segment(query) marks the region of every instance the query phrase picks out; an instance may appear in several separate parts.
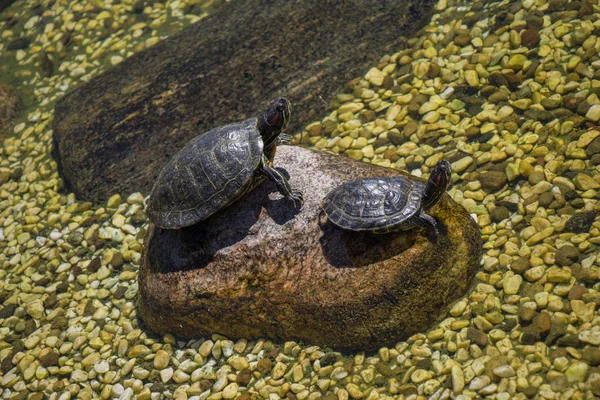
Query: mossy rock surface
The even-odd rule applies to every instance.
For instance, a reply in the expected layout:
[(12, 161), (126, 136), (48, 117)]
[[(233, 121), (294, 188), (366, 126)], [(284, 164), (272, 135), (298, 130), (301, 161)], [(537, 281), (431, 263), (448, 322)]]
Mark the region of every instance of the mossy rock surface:
[(139, 274), (140, 292), (138, 313), (152, 330), (189, 337), (218, 333), (233, 338), (251, 338), (266, 337), (278, 340), (299, 340), (340, 349), (373, 350), (426, 330), (446, 315), (448, 305), (467, 291), (479, 267), (482, 245), (479, 229), (464, 208), (445, 195), (429, 213), (444, 225), (445, 234), (435, 243), (430, 241), (428, 231), (418, 228), (408, 231), (381, 235), (346, 231), (331, 224), (320, 210), (320, 202), (329, 191), (343, 182), (366, 177), (395, 175), (399, 172), (342, 157), (297, 147), (279, 146), (274, 166), (286, 169), (293, 186), (304, 191), (305, 203), (299, 213), (278, 194), (271, 182), (265, 182), (241, 200), (200, 224), (183, 230), (161, 230), (151, 225), (146, 236), (142, 265)]

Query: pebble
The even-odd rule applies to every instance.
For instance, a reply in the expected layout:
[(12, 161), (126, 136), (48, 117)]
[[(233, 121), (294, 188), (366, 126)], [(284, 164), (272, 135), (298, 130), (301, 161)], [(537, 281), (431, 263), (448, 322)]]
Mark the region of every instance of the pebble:
[(277, 362), (273, 368), (271, 375), (273, 379), (278, 379), (282, 377), (285, 373), (287, 369), (287, 365), (281, 362)]
[(571, 279), (571, 273), (569, 270), (552, 267), (547, 272), (547, 281), (553, 283), (569, 283)]
[(577, 382), (583, 382), (587, 374), (589, 367), (589, 365), (583, 362), (573, 361), (571, 365), (567, 369), (565, 372), (566, 377), (570, 383)]
[(101, 361), (93, 365), (95, 366), (93, 367), (96, 372), (100, 374), (103, 374), (109, 371), (110, 369), (110, 365), (107, 360), (101, 360)]
[(473, 160), (473, 158), (469, 156), (470, 157), (465, 157), (451, 164), (451, 168), (453, 172), (459, 173), (463, 171), (472, 164)]
[(465, 80), (469, 86), (476, 87), (480, 86), (479, 85), (479, 77), (477, 71), (473, 70), (468, 70), (464, 72)]
[(588, 110), (586, 114), (586, 118), (592, 121), (596, 122), (600, 120), (600, 104), (593, 104)]
[(416, 369), (411, 375), (411, 381), (418, 384), (428, 380), (432, 378), (434, 376), (429, 371), (421, 369)]
[(174, 372), (173, 368), (169, 367), (170, 368), (166, 368), (160, 371), (160, 378), (162, 382), (163, 383), (167, 383), (173, 377), (174, 373)]
[(240, 371), (247, 369), (249, 367), (249, 363), (247, 359), (244, 357), (233, 357), (228, 360), (228, 364), (232, 366), (235, 370)]
[(238, 392), (238, 384), (234, 382), (229, 384), (223, 389), (222, 396), (222, 398), (227, 399), (233, 399), (237, 396)]
[(504, 291), (506, 295), (513, 295), (518, 293), (523, 279), (522, 279), (521, 275), (514, 275), (507, 279), (505, 279), (503, 287)]
[[(180, 384), (184, 383), (190, 380), (190, 375), (186, 374), (186, 373), (179, 369), (173, 372), (175, 373), (171, 373), (172, 378), (175, 383)], [(171, 368), (167, 368), (167, 369), (161, 371), (161, 381), (163, 378), (168, 381), (169, 372), (166, 372), (163, 376), (162, 372), (172, 370)], [(166, 380), (162, 382), (166, 383)]]
[(87, 372), (84, 371), (79, 369), (76, 369), (71, 373), (71, 377), (70, 378), (75, 382), (84, 382), (88, 380), (88, 376)]
[(385, 76), (383, 72), (376, 68), (373, 68), (369, 70), (365, 76), (365, 80), (366, 78), (372, 85), (377, 86), (382, 86), (383, 82)]
[(154, 368), (161, 370), (162, 370), (168, 367), (170, 357), (168, 353), (161, 349), (157, 351), (153, 361)]
[(504, 67), (508, 69), (512, 69), (516, 71), (521, 70), (527, 60), (526, 56), (522, 54), (516, 54), (512, 56), (508, 59), (508, 60)]
[(493, 373), (497, 376), (504, 378), (507, 378), (515, 376), (515, 372), (513, 368), (509, 365), (502, 365), (493, 369)]
[(462, 392), (465, 386), (465, 384), (464, 375), (462, 370), (459, 366), (455, 365), (451, 368), (452, 384), (452, 386), (453, 392), (458, 394)]
[(578, 334), (578, 339), (582, 342), (590, 344), (596, 346), (600, 346), (600, 331), (590, 330), (584, 330)]
[(595, 220), (597, 213), (594, 211), (585, 211), (583, 212), (579, 212), (572, 216), (566, 223), (564, 229), (565, 232), (583, 233), (587, 233), (590, 229), (592, 225)]
[(593, 178), (588, 175), (584, 173), (579, 173), (573, 178), (573, 182), (577, 189), (584, 191), (591, 189), (596, 189), (600, 188), (600, 180)]

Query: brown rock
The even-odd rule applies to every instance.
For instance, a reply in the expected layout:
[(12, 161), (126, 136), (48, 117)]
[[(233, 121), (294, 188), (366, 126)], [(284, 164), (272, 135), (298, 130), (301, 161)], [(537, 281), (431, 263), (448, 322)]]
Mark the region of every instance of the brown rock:
[(467, 333), (467, 339), (472, 341), (476, 344), (480, 346), (482, 348), (486, 346), (488, 341), (487, 334), (481, 330), (474, 328), (468, 328)]
[(524, 272), (530, 268), (530, 261), (528, 257), (521, 257), (511, 263), (510, 268), (513, 272), (520, 274), (524, 273)]
[(544, 22), (542, 17), (534, 15), (533, 15), (526, 18), (526, 21), (528, 29), (532, 29), (537, 30), (543, 28), (543, 24)]
[(538, 333), (532, 330), (524, 330), (522, 334), (519, 339), (521, 344), (526, 345), (532, 345), (539, 341), (540, 337)]
[(454, 40), (454, 44), (461, 47), (468, 45), (471, 41), (471, 37), (468, 33), (464, 33), (456, 36), (455, 36)]
[[(565, 326), (565, 332), (562, 332), (562, 336), (560, 336), (556, 342), (557, 346), (568, 347), (578, 347), (580, 343), (578, 338), (578, 334), (565, 334), (566, 330)], [(561, 333), (558, 329), (555, 331), (553, 323), (553, 327), (548, 335), (546, 339), (546, 343), (554, 343), (553, 341), (555, 333)]]
[(493, 222), (500, 222), (509, 217), (510, 215), (508, 208), (501, 206), (497, 207), (496, 207), (490, 212), (490, 216)]
[(579, 212), (572, 216), (567, 222), (564, 229), (566, 232), (583, 233), (587, 233), (590, 229), (592, 225), (595, 220), (597, 213), (594, 211), (585, 211), (583, 212)]
[(246, 386), (250, 381), (252, 377), (252, 373), (250, 369), (246, 368), (238, 373), (236, 377), (236, 383), (237, 383), (242, 386)]
[(9, 353), (0, 361), (0, 370), (3, 374), (7, 374), (14, 366), (12, 362), (12, 360), (15, 354), (12, 351)]
[(495, 72), (490, 75), (490, 83), (497, 87), (504, 86), (508, 86), (508, 81), (505, 76), (500, 73), (496, 72)]
[[(565, 321), (561, 319), (557, 318), (550, 318), (551, 322), (551, 326), (549, 331), (546, 330), (548, 325), (547, 316), (545, 312), (539, 315), (544, 315), (539, 321), (533, 321), (538, 323), (533, 327), (539, 329), (540, 335), (547, 335), (545, 342), (548, 344), (552, 344), (559, 340), (567, 339), (565, 341), (569, 341), (573, 338), (565, 338), (567, 331), (567, 325)], [(576, 341), (578, 339), (575, 337)]]
[(533, 317), (532, 328), (543, 337), (549, 332), (552, 326), (551, 319), (548, 313), (543, 312)]
[(338, 184), (363, 177), (399, 174), (395, 170), (378, 167), (346, 158), (296, 147), (282, 146), (278, 149), (276, 163), (289, 171), (291, 186), (303, 190), (305, 203), (297, 215), (287, 200), (281, 199), (270, 182), (266, 182), (242, 199), (203, 223), (182, 231), (149, 228), (139, 276), (140, 292), (138, 308), (140, 317), (156, 332), (170, 332), (186, 337), (218, 333), (233, 338), (269, 337), (278, 340), (304, 340), (315, 344), (343, 348), (376, 349), (425, 330), (445, 315), (446, 306), (466, 292), (478, 268), (481, 255), (481, 241), (478, 228), (465, 209), (445, 195), (429, 213), (444, 224), (446, 232), (435, 244), (428, 239), (429, 232), (419, 229), (382, 235), (341, 230), (326, 220), (319, 206), (324, 196)]
[(42, 356), (40, 360), (42, 365), (42, 366), (47, 367), (55, 365), (58, 365), (59, 354), (57, 352), (51, 351)]
[[(169, 158), (192, 138), (217, 126), (259, 115), (276, 97), (285, 96), (294, 104), (294, 113), (287, 133), (296, 133), (316, 118), (323, 97), (327, 101), (342, 89), (343, 84), (364, 73), (372, 63), (389, 49), (401, 46), (409, 35), (429, 21), (432, 1), (380, 3), (364, 0), (354, 0), (350, 8), (345, 2), (331, 2), (324, 6), (321, 0), (292, 0), (281, 2), (266, 2), (262, 0), (249, 0), (238, 2), (226, 2), (199, 23), (193, 25), (128, 58), (112, 69), (82, 85), (57, 101), (53, 125), (57, 154), (65, 181), (80, 199), (102, 201), (116, 192), (125, 194), (138, 191), (148, 193), (159, 171)], [(384, 88), (392, 85), (392, 80), (383, 81)]]
[(592, 366), (596, 366), (600, 365), (600, 349), (596, 347), (591, 346), (587, 346), (582, 353), (583, 353), (583, 358), (588, 364)]
[(578, 260), (579, 256), (579, 251), (574, 246), (566, 245), (568, 246), (563, 246), (557, 249), (555, 256), (555, 260), (558, 265), (563, 266), (569, 266)]
[(537, 312), (534, 308), (528, 307), (524, 307), (522, 304), (519, 308), (518, 312), (518, 316), (522, 322), (528, 322), (532, 320), (537, 313)]
[[(395, 145), (399, 145), (403, 144), (406, 140), (405, 136), (402, 132), (393, 130), (389, 132), (387, 136), (390, 142)], [(395, 150), (394, 153), (395, 155)]]
[(540, 182), (545, 180), (545, 176), (544, 172), (540, 171), (534, 171), (529, 175), (528, 180), (531, 185), (534, 185)]
[(531, 49), (537, 47), (541, 39), (537, 29), (528, 29), (521, 32), (521, 41), (523, 45)]
[(596, 154), (600, 153), (600, 137), (598, 137), (592, 141), (586, 148), (585, 150), (587, 155), (590, 156), (596, 155)]
[(584, 294), (589, 293), (588, 289), (584, 286), (580, 285), (573, 285), (568, 294), (568, 299), (571, 300), (580, 300)]
[(507, 177), (506, 177), (505, 173), (498, 171), (487, 171), (480, 174), (479, 180), (482, 186), (486, 189), (490, 190), (495, 191), (499, 190), (503, 188), (507, 181)]
[(257, 364), (257, 370), (263, 374), (265, 374), (271, 371), (273, 364), (272, 360), (271, 360), (267, 358), (262, 358), (264, 359), (259, 360)]
[(538, 200), (539, 201), (539, 205), (543, 207), (548, 207), (552, 204), (554, 200), (554, 196), (552, 192), (548, 191), (548, 192), (541, 193)]

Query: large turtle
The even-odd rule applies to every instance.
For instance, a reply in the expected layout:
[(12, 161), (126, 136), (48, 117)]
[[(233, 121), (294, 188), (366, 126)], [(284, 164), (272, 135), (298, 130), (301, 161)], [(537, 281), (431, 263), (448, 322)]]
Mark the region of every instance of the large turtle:
[(446, 190), (450, 180), (451, 171), (450, 164), (442, 159), (434, 168), (426, 185), (417, 181), (402, 176), (380, 177), (374, 177), (348, 182), (339, 186), (330, 192), (323, 200), (321, 206), (331, 222), (342, 228), (355, 231), (371, 231), (375, 233), (384, 233), (400, 230), (406, 230), (416, 226), (432, 228), (436, 239), (439, 234), (438, 222), (425, 212), (436, 204)]
[[(291, 112), (291, 104), (284, 98), (278, 98), (261, 117), (249, 119), (215, 128), (193, 139), (170, 159), (160, 173), (150, 194), (146, 209), (149, 218), (158, 227), (168, 229), (177, 229), (192, 225), (201, 221), (235, 201), (265, 178), (272, 180), (282, 194), (293, 202), (295, 207), (301, 206), (303, 198), (300, 191), (292, 189), (286, 178), (272, 166), (276, 145), (279, 141), (281, 132), (287, 125)], [(289, 141), (290, 136), (283, 134), (284, 141)]]

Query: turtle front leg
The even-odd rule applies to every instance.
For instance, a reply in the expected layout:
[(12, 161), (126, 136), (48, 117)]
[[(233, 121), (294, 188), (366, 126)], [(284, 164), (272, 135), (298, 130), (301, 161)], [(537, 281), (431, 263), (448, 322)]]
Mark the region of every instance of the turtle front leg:
[(264, 176), (274, 182), (279, 192), (294, 203), (294, 207), (298, 208), (302, 206), (303, 202), (303, 196), (300, 190), (292, 189), (287, 179), (277, 170), (273, 168), (269, 165), (269, 160), (263, 155), (260, 165), (257, 171)]
[(269, 166), (272, 167), (276, 151), (277, 146), (280, 145), (286, 145), (292, 143), (293, 139), (294, 138), (290, 135), (285, 133), (280, 133), (277, 139), (275, 144), (268, 150), (266, 152), (268, 155)]
[(432, 232), (432, 242), (436, 242), (440, 235), (439, 227), (438, 226), (439, 224), (436, 219), (425, 213), (422, 212), (418, 215), (414, 215), (414, 224), (418, 226), (424, 227), (428, 229)]

